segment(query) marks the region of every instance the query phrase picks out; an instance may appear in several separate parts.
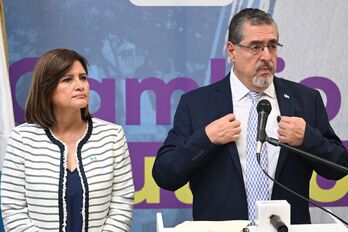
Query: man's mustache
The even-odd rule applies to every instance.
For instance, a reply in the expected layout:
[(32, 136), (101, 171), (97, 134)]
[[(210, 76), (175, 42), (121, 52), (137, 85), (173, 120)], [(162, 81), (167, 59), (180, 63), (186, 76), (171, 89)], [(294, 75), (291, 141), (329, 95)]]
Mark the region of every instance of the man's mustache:
[(261, 69), (266, 67), (267, 68), (270, 70), (273, 70), (273, 64), (269, 62), (265, 61), (261, 61), (263, 62), (258, 66), (257, 71), (259, 71)]

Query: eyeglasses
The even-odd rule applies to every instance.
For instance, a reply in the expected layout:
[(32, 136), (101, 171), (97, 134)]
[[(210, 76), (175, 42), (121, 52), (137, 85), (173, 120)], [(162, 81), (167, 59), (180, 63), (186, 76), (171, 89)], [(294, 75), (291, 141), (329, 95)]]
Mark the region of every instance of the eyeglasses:
[(247, 49), (251, 54), (256, 55), (260, 54), (264, 49), (266, 46), (268, 49), (269, 53), (273, 54), (277, 53), (278, 46), (279, 47), (283, 47), (283, 45), (278, 42), (271, 42), (265, 45), (261, 42), (256, 42), (258, 43), (252, 43), (252, 44), (248, 46), (239, 44), (235, 44), (235, 46), (236, 46)]

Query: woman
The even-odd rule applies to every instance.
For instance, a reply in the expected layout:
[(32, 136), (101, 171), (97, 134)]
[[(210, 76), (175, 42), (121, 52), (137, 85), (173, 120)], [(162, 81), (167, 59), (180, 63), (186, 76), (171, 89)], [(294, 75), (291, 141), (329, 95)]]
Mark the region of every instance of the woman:
[(1, 185), (1, 204), (3, 220), (6, 231), (129, 231), (132, 217), (132, 210), (134, 190), (129, 153), (124, 132), (121, 126), (94, 118), (90, 115), (88, 107), (90, 89), (87, 77), (87, 63), (86, 59), (74, 51), (65, 49), (55, 49), (44, 54), (39, 60), (33, 72), (32, 83), (25, 110), (27, 123), (17, 126), (13, 131), (9, 139), (2, 172)]

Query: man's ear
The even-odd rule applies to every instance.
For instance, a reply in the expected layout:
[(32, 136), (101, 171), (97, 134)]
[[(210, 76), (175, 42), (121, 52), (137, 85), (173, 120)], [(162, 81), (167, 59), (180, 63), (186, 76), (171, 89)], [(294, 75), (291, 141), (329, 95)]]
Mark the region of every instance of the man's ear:
[(235, 50), (235, 45), (233, 45), (229, 40), (226, 45), (226, 49), (227, 53), (230, 58), (233, 63), (235, 58), (234, 52)]

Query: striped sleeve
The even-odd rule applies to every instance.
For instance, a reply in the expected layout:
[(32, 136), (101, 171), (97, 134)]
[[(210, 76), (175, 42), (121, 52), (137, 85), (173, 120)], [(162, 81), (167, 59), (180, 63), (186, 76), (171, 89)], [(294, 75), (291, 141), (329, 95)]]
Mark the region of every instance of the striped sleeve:
[(119, 128), (115, 143), (114, 156), (113, 180), (112, 193), (110, 208), (104, 226), (103, 231), (118, 231), (123, 232), (130, 231), (130, 226), (132, 218), (132, 213), (134, 198), (134, 188), (132, 175), (131, 164), (128, 148), (124, 132), (122, 128)]
[(24, 170), (25, 152), (26, 149), (23, 143), (23, 140), (19, 132), (13, 130), (9, 138), (2, 171), (1, 182), (1, 205), (3, 222), (5, 230), (13, 232), (18, 231), (39, 231), (33, 224), (28, 215), (28, 211), (25, 193), (25, 168)]

